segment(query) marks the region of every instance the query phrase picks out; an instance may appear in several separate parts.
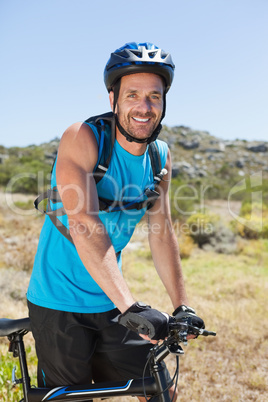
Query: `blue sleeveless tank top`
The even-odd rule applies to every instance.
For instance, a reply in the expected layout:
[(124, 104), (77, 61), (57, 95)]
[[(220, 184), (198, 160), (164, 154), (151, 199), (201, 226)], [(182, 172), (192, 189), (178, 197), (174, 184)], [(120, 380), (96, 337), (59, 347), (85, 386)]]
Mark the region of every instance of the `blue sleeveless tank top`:
[[(83, 313), (95, 313), (108, 311), (116, 307), (93, 279), (83, 264), (73, 244), (63, 236), (53, 224), (47, 215), (40, 234), (39, 242), (32, 273), (27, 293), (27, 297), (30, 302), (43, 307), (64, 311)], [(143, 155), (137, 156), (130, 154), (115, 140), (112, 156), (108, 170), (103, 178), (97, 185), (98, 194), (102, 197), (114, 200), (132, 200), (143, 193), (144, 189), (153, 181), (153, 177), (148, 148)], [(146, 208), (139, 210), (130, 210), (107, 213), (99, 210), (99, 217), (106, 229), (116, 252), (121, 251), (128, 243), (137, 224), (145, 214)], [(166, 163), (168, 146), (162, 141), (156, 140), (160, 155), (162, 169)], [(56, 186), (56, 162), (52, 171), (51, 187)], [(69, 228), (68, 216), (59, 217), (65, 226)], [(95, 126), (90, 126), (99, 142), (99, 137)], [(57, 210), (63, 204), (59, 203), (50, 206)], [(118, 264), (121, 271), (121, 254), (118, 255)]]

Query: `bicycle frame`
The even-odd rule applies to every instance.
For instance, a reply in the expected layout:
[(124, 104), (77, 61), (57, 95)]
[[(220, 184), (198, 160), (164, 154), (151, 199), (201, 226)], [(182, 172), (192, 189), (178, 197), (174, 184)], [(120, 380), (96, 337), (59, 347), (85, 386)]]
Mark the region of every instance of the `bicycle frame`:
[[(151, 352), (150, 367), (152, 376), (138, 379), (131, 379), (127, 381), (98, 383), (98, 384), (63, 386), (52, 388), (37, 388), (31, 387), (30, 379), (28, 371), (26, 356), (23, 339), (23, 336), (30, 330), (29, 321), (21, 320), (14, 320), (0, 319), (0, 336), (7, 336), (10, 342), (9, 352), (12, 352), (14, 357), (19, 357), (19, 362), (21, 370), (21, 379), (16, 379), (15, 374), (15, 370), (13, 370), (13, 383), (22, 384), (24, 397), (23, 402), (58, 401), (65, 402), (70, 401), (75, 402), (90, 401), (95, 398), (101, 398), (131, 396), (144, 396), (144, 391), (146, 391), (146, 395), (150, 395), (150, 401), (161, 402), (170, 402), (169, 391), (169, 385), (166, 379), (163, 368), (160, 362), (171, 352), (165, 344), (153, 347)], [(10, 328), (19, 321), (21, 322), (16, 326), (16, 331), (11, 333), (14, 330)], [(179, 353), (183, 353), (180, 349)]]
[(127, 381), (98, 383), (96, 384), (64, 386), (57, 387), (52, 389), (48, 388), (35, 388), (31, 386), (28, 370), (23, 338), (30, 330), (30, 322), (29, 318), (14, 320), (0, 319), (0, 336), (7, 336), (10, 342), (9, 352), (12, 352), (14, 357), (19, 357), (19, 361), (21, 370), (21, 379), (16, 379), (14, 368), (12, 375), (13, 383), (22, 384), (24, 397), (22, 401), (27, 402), (41, 402), (45, 401), (76, 402), (91, 401), (96, 398), (101, 398), (131, 396), (145, 396), (149, 395), (148, 401), (155, 402), (173, 402), (169, 395), (169, 388), (171, 384), (168, 384), (161, 361), (165, 359), (167, 355), (171, 353), (178, 356), (184, 353), (179, 344), (181, 342), (187, 343), (187, 334), (201, 335), (206, 336), (211, 335), (216, 337), (216, 332), (212, 332), (192, 326), (184, 322), (174, 322), (169, 324), (169, 334), (166, 340), (162, 344), (158, 344), (151, 349), (150, 356), (148, 361), (151, 377), (136, 379), (131, 379)]

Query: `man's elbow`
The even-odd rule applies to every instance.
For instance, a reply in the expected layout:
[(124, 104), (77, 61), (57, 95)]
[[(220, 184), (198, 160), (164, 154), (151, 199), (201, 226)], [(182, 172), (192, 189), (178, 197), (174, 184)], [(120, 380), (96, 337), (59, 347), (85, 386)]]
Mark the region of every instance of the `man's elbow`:
[(100, 234), (100, 232), (104, 232), (105, 230), (104, 226), (100, 220), (97, 215), (80, 214), (78, 215), (73, 217), (69, 217), (69, 228), (70, 234), (75, 244), (79, 239), (88, 239), (94, 234)]

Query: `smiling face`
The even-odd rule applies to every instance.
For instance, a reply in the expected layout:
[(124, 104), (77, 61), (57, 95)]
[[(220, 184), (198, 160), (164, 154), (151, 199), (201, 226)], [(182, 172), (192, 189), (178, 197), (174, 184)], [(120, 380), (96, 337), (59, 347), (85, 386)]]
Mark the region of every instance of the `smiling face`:
[[(150, 137), (160, 122), (163, 110), (163, 106), (164, 88), (162, 79), (157, 75), (149, 73), (139, 73), (125, 76), (121, 78), (120, 90), (115, 110), (117, 114), (119, 122), (126, 132), (138, 139), (144, 139)], [(110, 92), (110, 98), (111, 106), (113, 106), (113, 92)]]

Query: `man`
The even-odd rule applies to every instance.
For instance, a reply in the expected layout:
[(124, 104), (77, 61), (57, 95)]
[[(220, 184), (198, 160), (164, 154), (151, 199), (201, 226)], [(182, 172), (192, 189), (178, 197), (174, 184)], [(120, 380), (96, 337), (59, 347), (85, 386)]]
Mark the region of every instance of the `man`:
[[(189, 307), (184, 286), (176, 237), (172, 229), (169, 207), (168, 184), (171, 174), (171, 158), (166, 144), (157, 139), (165, 112), (166, 94), (172, 82), (174, 70), (174, 65), (169, 54), (149, 43), (130, 43), (113, 52), (105, 68), (104, 77), (113, 114), (100, 116), (102, 137), (97, 130), (97, 119), (90, 119), (84, 123), (77, 123), (68, 128), (61, 139), (57, 159), (53, 170), (51, 183), (56, 199), (50, 199), (49, 210), (41, 234), (27, 297), (38, 359), (38, 381), (40, 385), (54, 386), (113, 380), (117, 380), (141, 377), (151, 342), (155, 343), (167, 335), (168, 316), (135, 301), (121, 273), (121, 251), (128, 243), (136, 225), (147, 211), (149, 226), (149, 242), (155, 267), (168, 292), (176, 313), (194, 317), (196, 325), (203, 326), (203, 322)], [(161, 172), (154, 178), (152, 172), (152, 158), (149, 154), (149, 143), (155, 142)], [(101, 154), (100, 149), (106, 146), (106, 160), (110, 161), (106, 167), (100, 164)], [(140, 335), (128, 329), (138, 331), (141, 323), (148, 331)], [(95, 172), (106, 172), (96, 179)], [(156, 185), (160, 181), (157, 191), (160, 195), (157, 199)], [(107, 206), (100, 211), (102, 203)], [(148, 194), (153, 195), (153, 203)], [(52, 219), (56, 210), (56, 220)]]

